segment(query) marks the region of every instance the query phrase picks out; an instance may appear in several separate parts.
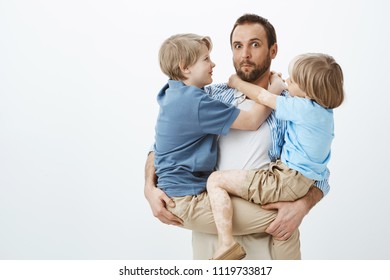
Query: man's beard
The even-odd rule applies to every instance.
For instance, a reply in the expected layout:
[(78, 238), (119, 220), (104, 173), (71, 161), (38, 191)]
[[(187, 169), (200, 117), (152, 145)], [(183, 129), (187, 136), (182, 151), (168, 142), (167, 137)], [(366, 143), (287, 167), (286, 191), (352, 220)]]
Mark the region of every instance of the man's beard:
[[(261, 77), (269, 70), (271, 63), (271, 58), (268, 54), (264, 62), (259, 65), (257, 65), (254, 63), (250, 61), (244, 61), (240, 63), (239, 67), (235, 67), (237, 75), (243, 80), (248, 82), (253, 83), (259, 79)], [(242, 64), (252, 65), (254, 67), (252, 71), (248, 73), (249, 72), (244, 72), (240, 69)]]

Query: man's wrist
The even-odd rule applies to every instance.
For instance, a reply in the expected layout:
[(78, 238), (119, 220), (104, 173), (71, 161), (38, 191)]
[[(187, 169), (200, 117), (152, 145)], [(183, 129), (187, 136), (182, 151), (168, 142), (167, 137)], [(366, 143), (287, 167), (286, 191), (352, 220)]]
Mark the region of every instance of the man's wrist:
[(312, 186), (309, 190), (307, 194), (303, 197), (303, 201), (305, 205), (306, 214), (322, 199), (323, 195), (322, 191), (318, 188), (314, 186)]
[(153, 183), (146, 183), (144, 187), (144, 194), (147, 199), (148, 199), (149, 195), (158, 187)]

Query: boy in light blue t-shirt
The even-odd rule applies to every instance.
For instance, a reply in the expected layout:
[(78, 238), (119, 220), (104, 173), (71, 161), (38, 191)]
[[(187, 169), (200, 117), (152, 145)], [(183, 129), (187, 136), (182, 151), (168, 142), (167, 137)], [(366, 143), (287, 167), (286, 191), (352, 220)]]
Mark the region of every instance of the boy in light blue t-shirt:
[[(233, 238), (232, 230), (232, 222), (233, 210), (229, 194), (238, 196), (261, 205), (281, 201), (294, 201), (306, 194), (311, 186), (317, 181), (323, 180), (329, 172), (327, 168), (331, 153), (331, 145), (334, 135), (333, 108), (340, 106), (344, 99), (343, 80), (343, 74), (341, 68), (331, 56), (317, 53), (310, 53), (297, 56), (289, 65), (288, 90), (291, 96), (278, 96), (260, 87), (241, 80), (236, 74), (229, 79), (229, 86), (236, 88), (250, 98), (275, 110), (277, 118), (287, 121), (287, 129), (285, 135), (285, 141), (282, 151), (281, 159), (271, 164), (268, 170), (255, 170), (251, 171), (239, 170), (216, 171), (210, 175), (207, 184), (207, 189), (218, 232), (219, 246), (215, 252), (214, 258), (220, 258), (225, 255), (234, 255), (238, 247)], [(279, 229), (282, 233), (285, 229)]]

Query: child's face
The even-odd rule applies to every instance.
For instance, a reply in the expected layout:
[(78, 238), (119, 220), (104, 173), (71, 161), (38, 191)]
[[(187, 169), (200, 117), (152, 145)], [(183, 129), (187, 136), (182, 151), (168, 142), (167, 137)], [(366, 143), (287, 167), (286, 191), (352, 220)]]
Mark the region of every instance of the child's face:
[(304, 98), (307, 97), (306, 92), (305, 92), (299, 87), (297, 83), (295, 83), (291, 78), (291, 74), (290, 76), (286, 81), (288, 89), (288, 93), (289, 92), (291, 96), (304, 97)]
[(293, 66), (295, 59), (290, 62), (288, 71), (290, 76), (286, 81), (288, 89), (288, 93), (289, 92), (291, 96), (304, 97), (304, 98), (307, 97), (306, 91), (305, 93), (292, 78), (291, 79)]
[(186, 82), (187, 85), (192, 85), (201, 88), (207, 85), (212, 83), (212, 72), (215, 65), (211, 60), (210, 57), (210, 53), (206, 46), (202, 46), (201, 56), (199, 58), (194, 65), (188, 67), (188, 72), (187, 76), (188, 78)]

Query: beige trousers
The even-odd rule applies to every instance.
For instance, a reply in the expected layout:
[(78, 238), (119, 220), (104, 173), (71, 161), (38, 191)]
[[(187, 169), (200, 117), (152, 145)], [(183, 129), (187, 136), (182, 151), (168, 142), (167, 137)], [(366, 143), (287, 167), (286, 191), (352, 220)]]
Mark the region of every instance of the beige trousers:
[[(233, 214), (233, 234), (239, 236), (257, 233), (264, 233), (267, 228), (276, 216), (276, 211), (268, 211), (261, 208), (258, 204), (263, 204), (281, 201), (293, 201), (305, 195), (314, 183), (314, 181), (305, 177), (300, 173), (289, 168), (280, 161), (271, 164), (269, 170), (258, 170), (248, 171), (242, 190), (242, 196), (244, 199), (232, 196)], [(168, 207), (171, 212), (183, 220), (183, 227), (195, 231), (212, 234), (216, 234), (217, 231), (207, 192), (204, 192), (196, 196), (173, 197), (176, 206), (172, 208)], [(300, 250), (299, 232), (297, 229), (287, 241), (277, 241), (272, 238), (271, 251), (271, 257), (274, 259), (301, 259)]]
[[(173, 197), (176, 205), (174, 208), (168, 208), (171, 212), (179, 217), (183, 220), (183, 227), (195, 231), (212, 234), (217, 234), (217, 230), (215, 224), (208, 197), (206, 192), (197, 196)], [(263, 232), (274, 219), (276, 215), (276, 211), (264, 210), (258, 205), (237, 197), (232, 197), (233, 213), (233, 234), (238, 236), (256, 233)], [(272, 259), (284, 259), (288, 260), (295, 259), (301, 259), (299, 235), (298, 229), (287, 241), (279, 241), (271, 239), (271, 244), (265, 250), (270, 250)], [(193, 246), (204, 246), (204, 252), (210, 252), (209, 256), (199, 257), (194, 258), (208, 259), (212, 257), (212, 252), (215, 248), (210, 248), (208, 243), (197, 242), (193, 239)], [(252, 250), (262, 250), (262, 248), (245, 248), (249, 252)], [(243, 247), (247, 247), (244, 242)]]
[(260, 170), (251, 170), (247, 172), (246, 178), (241, 190), (241, 197), (249, 201), (262, 205), (275, 202), (284, 201), (294, 201), (306, 195), (312, 185), (314, 185), (315, 181), (306, 177), (299, 172), (290, 168), (279, 160), (275, 162), (271, 162), (268, 170), (258, 169)]
[[(244, 235), (235, 235), (234, 239), (243, 246), (246, 252), (246, 256), (243, 260), (272, 260), (271, 253), (273, 242), (272, 236), (266, 233), (254, 233), (256, 234)], [(194, 231), (192, 231), (192, 251), (194, 260), (206, 260), (213, 256), (215, 251), (218, 247), (218, 236), (215, 234), (211, 234)], [(295, 251), (299, 253), (300, 250), (298, 242), (298, 247)], [(298, 257), (292, 259), (299, 259), (299, 255)]]

